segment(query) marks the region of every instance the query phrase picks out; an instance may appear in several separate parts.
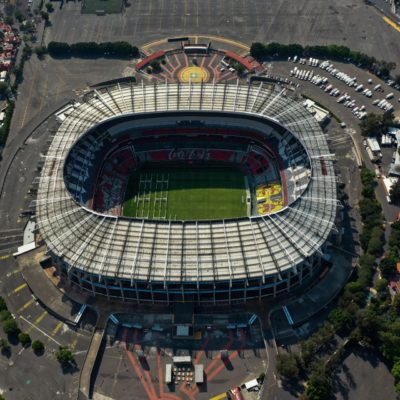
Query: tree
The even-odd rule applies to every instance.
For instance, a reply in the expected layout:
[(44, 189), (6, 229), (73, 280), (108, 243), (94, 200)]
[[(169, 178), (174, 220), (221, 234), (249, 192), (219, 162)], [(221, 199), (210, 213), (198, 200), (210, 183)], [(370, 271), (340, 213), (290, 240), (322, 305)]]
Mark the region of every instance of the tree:
[(258, 60), (262, 59), (265, 55), (265, 47), (262, 43), (258, 42), (252, 43), (250, 51), (251, 56)]
[(240, 63), (237, 63), (237, 65), (235, 67), (236, 70), (239, 75), (243, 74), (246, 70), (246, 66), (245, 68), (244, 65)]
[(7, 306), (5, 301), (3, 297), (0, 296), (0, 310), (7, 310)]
[(278, 372), (282, 377), (290, 380), (291, 379), (297, 378), (299, 374), (299, 369), (297, 363), (296, 357), (291, 353), (287, 354), (283, 353), (284, 354), (278, 354), (277, 359), (277, 370)]
[(385, 279), (379, 279), (376, 283), (375, 287), (378, 293), (385, 294), (387, 291), (388, 285), (388, 281)]
[(3, 338), (1, 338), (0, 341), (0, 347), (2, 351), (8, 351), (10, 349), (10, 345), (7, 339)]
[(12, 25), (14, 24), (14, 20), (12, 16), (7, 16), (6, 18), (5, 16), (4, 22), (8, 25)]
[(48, 50), (49, 54), (53, 57), (59, 57), (70, 56), (71, 52), (71, 49), (68, 43), (60, 42), (55, 42), (53, 41), (48, 44)]
[(328, 319), (331, 322), (335, 329), (338, 333), (345, 333), (349, 332), (353, 325), (353, 318), (348, 311), (341, 308), (336, 308), (330, 312)]
[(46, 3), (45, 6), (47, 10), (47, 12), (51, 13), (52, 11), (53, 13), (54, 9), (53, 4), (49, 2), (50, 3)]
[(16, 323), (15, 319), (8, 319), (3, 322), (3, 331), (7, 334), (11, 334), (11, 335), (19, 333), (19, 330), (17, 322)]
[(399, 382), (400, 380), (400, 360), (398, 360), (393, 366), (391, 372), (391, 373), (395, 379), (396, 382)]
[(16, 10), (14, 14), (15, 17), (18, 22), (22, 23), (24, 19), (24, 17), (21, 11), (20, 10)]
[(22, 332), (21, 331), (18, 335), (18, 339), (23, 346), (24, 346), (30, 343), (31, 341), (31, 339), (28, 333)]
[(4, 321), (12, 318), (12, 314), (7, 310), (1, 310), (0, 313), (0, 321)]
[(314, 371), (311, 375), (306, 387), (305, 395), (305, 399), (310, 400), (327, 400), (332, 394), (332, 387), (330, 381), (324, 372), (318, 371)]
[(361, 132), (363, 136), (368, 137), (375, 137), (379, 136), (382, 132), (382, 128), (381, 119), (380, 115), (374, 114), (375, 113), (371, 113), (367, 115), (367, 117), (362, 120), (360, 124)]
[(389, 193), (391, 201), (393, 204), (398, 205), (400, 204), (400, 180), (395, 183), (395, 184), (391, 186), (390, 193)]
[(24, 60), (25, 60), (29, 59), (32, 54), (32, 48), (30, 46), (26, 45), (25, 45), (22, 51), (22, 56)]
[(74, 363), (74, 359), (73, 355), (71, 351), (68, 347), (64, 346), (60, 346), (58, 351), (56, 353), (56, 357), (59, 363), (61, 364), (65, 364)]
[(41, 341), (37, 340), (36, 340), (32, 342), (31, 346), (35, 353), (40, 353), (44, 351), (44, 345)]
[(395, 389), (396, 393), (400, 394), (400, 382), (395, 385)]
[(39, 59), (43, 58), (43, 57), (47, 52), (47, 50), (45, 46), (39, 46), (35, 48), (35, 52)]
[(49, 21), (49, 16), (48, 12), (42, 11), (41, 10), (41, 16), (42, 18), (45, 22)]
[(400, 337), (396, 334), (390, 332), (380, 331), (380, 339), (381, 345), (378, 347), (384, 357), (391, 362), (399, 359), (400, 355)]
[(381, 260), (379, 265), (379, 269), (381, 273), (384, 278), (388, 278), (396, 272), (396, 260), (392, 258), (388, 257), (386, 257)]

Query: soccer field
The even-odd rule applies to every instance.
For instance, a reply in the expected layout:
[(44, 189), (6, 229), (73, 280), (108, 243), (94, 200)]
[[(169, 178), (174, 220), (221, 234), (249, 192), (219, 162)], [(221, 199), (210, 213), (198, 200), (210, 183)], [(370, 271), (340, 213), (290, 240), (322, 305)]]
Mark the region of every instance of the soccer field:
[(123, 215), (138, 218), (185, 220), (217, 219), (243, 217), (247, 216), (245, 178), (242, 172), (231, 168), (220, 168), (184, 166), (180, 168), (163, 167), (157, 168), (144, 168), (137, 171), (131, 176), (127, 186), (123, 206)]
[(120, 13), (122, 9), (122, 0), (84, 0), (82, 8), (82, 13), (89, 13), (94, 14), (98, 11), (101, 10), (108, 14), (115, 13)]

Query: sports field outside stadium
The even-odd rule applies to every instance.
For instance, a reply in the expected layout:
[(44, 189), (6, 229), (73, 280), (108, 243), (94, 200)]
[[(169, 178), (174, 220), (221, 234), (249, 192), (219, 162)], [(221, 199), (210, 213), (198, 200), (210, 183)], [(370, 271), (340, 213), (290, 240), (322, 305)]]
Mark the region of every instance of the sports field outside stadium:
[(123, 205), (123, 216), (154, 219), (191, 220), (222, 219), (243, 217), (247, 216), (245, 175), (239, 170), (232, 167), (201, 167), (184, 164), (181, 168), (165, 166), (159, 167), (145, 167), (134, 172), (128, 182)]
[(121, 0), (84, 0), (82, 8), (82, 13), (88, 13), (95, 14), (96, 12), (103, 11), (107, 14), (116, 13), (120, 13), (122, 9), (122, 5), (123, 1)]

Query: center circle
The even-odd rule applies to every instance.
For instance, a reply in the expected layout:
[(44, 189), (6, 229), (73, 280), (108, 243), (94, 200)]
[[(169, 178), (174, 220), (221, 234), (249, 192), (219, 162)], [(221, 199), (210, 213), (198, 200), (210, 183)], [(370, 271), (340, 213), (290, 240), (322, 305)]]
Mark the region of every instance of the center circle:
[(205, 68), (197, 66), (190, 66), (182, 69), (179, 73), (179, 81), (185, 83), (190, 81), (194, 83), (208, 82), (209, 74), (208, 72)]

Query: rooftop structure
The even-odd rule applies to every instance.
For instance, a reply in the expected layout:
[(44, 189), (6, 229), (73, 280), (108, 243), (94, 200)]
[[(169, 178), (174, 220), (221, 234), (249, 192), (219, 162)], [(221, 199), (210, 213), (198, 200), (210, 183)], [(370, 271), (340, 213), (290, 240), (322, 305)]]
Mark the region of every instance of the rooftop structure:
[[(62, 122), (47, 153), (40, 180), (36, 208), (38, 228), (49, 250), (57, 261), (60, 268), (72, 282), (93, 293), (135, 301), (164, 302), (186, 301), (209, 302), (232, 302), (283, 294), (306, 282), (316, 274), (326, 242), (334, 226), (337, 205), (336, 184), (332, 160), (325, 138), (316, 120), (297, 102), (286, 96), (284, 90), (271, 90), (259, 85), (188, 84), (140, 85), (117, 85), (90, 92), (64, 116), (57, 115)], [(273, 134), (287, 181), (288, 197), (284, 207), (275, 213), (228, 220), (198, 221), (155, 220), (140, 218), (128, 218), (95, 211), (89, 207), (84, 195), (90, 181), (94, 158), (103, 140), (150, 123), (154, 126), (168, 126), (181, 120), (200, 121), (213, 126), (220, 120), (220, 125), (247, 129), (251, 127), (269, 138)], [(65, 160), (73, 153), (74, 163), (68, 170)], [(305, 156), (309, 167), (303, 169)]]

